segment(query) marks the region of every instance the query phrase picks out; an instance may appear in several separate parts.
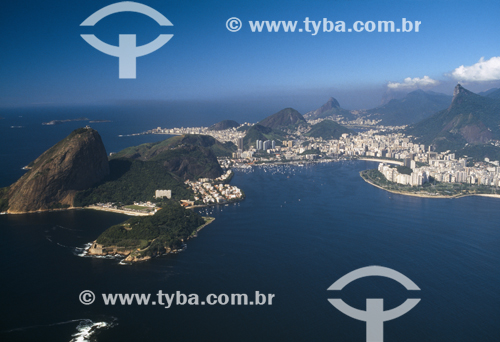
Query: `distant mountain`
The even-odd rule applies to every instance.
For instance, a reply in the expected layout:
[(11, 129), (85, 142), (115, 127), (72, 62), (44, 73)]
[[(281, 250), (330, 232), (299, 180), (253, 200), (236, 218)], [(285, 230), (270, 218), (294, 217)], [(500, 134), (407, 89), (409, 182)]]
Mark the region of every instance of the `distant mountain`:
[(255, 124), (248, 130), (244, 138), (244, 149), (248, 149), (252, 146), (256, 147), (255, 146), (256, 140), (263, 140), (261, 141), (270, 140), (274, 140), (277, 142), (284, 140), (284, 133), (280, 131), (274, 130), (272, 128), (260, 125), (261, 124)]
[(325, 120), (315, 125), (311, 126), (311, 130), (305, 134), (306, 136), (318, 138), (320, 137), (326, 140), (333, 139), (338, 139), (345, 133), (354, 133), (354, 132), (332, 120)]
[(498, 88), (493, 88), (489, 89), (489, 90), (477, 93), (479, 95), (489, 97), (488, 95), (500, 89)]
[(402, 98), (394, 99), (379, 107), (365, 111), (362, 115), (367, 116), (371, 119), (382, 119), (381, 124), (391, 126), (409, 125), (420, 121), (443, 109), (447, 108), (451, 104), (452, 96), (433, 92), (426, 92), (422, 90), (415, 90)]
[(266, 118), (258, 123), (259, 125), (270, 128), (276, 130), (293, 130), (300, 126), (307, 126), (307, 123), (303, 116), (296, 110), (292, 108), (286, 108)]
[(222, 121), (217, 123), (209, 127), (208, 130), (215, 131), (226, 130), (232, 128), (236, 128), (240, 126), (239, 123), (233, 120), (224, 120)]
[(406, 134), (416, 136), (423, 144), (433, 144), (437, 149), (437, 151), (456, 150), (463, 148), (467, 143), (472, 144), (482, 144), (486, 143), (491, 139), (500, 139), (500, 100), (495, 99), (478, 95), (467, 90), (459, 84), (455, 87), (453, 101), (449, 107), (414, 125), (405, 130)]
[(487, 95), (486, 93), (486, 97), (498, 99), (500, 99), (500, 89), (496, 89), (496, 90), (489, 92), (488, 93)]
[(303, 116), (307, 119), (314, 120), (314, 119), (325, 118), (331, 116), (337, 118), (341, 116), (349, 120), (355, 119), (354, 115), (348, 110), (341, 108), (339, 102), (335, 98), (332, 97), (323, 105), (319, 108), (313, 111), (308, 112)]
[[(8, 213), (17, 213), (68, 207), (73, 207), (74, 198), (78, 191), (87, 189), (105, 178), (110, 172), (106, 151), (98, 132), (90, 128), (81, 128), (74, 131), (67, 137), (46, 151), (28, 166), (30, 170), (24, 175), (6, 191), (2, 191), (4, 197), (3, 205), (8, 207)], [(4, 207), (1, 211), (7, 209)], [(5, 196), (7, 194), (7, 202)]]

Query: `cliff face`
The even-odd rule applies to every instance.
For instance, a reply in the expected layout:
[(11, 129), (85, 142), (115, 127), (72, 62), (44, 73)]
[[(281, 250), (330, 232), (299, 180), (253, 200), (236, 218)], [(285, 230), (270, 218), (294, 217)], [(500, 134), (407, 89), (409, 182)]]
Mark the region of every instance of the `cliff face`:
[(8, 213), (16, 213), (42, 210), (60, 207), (73, 206), (73, 200), (76, 192), (89, 188), (109, 174), (109, 166), (106, 152), (100, 136), (97, 131), (90, 128), (81, 128), (74, 131), (67, 137), (49, 149), (29, 165), (30, 170), (11, 186), (8, 194), (9, 202)]

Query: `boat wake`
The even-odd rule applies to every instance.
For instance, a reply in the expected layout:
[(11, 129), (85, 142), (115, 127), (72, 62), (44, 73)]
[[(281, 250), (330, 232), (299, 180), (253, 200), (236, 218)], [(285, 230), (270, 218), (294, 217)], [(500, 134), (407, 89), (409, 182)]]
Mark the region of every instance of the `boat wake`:
[(109, 329), (117, 325), (117, 318), (111, 316), (110, 318), (99, 322), (95, 322), (90, 319), (77, 319), (61, 322), (43, 325), (37, 325), (19, 328), (12, 329), (4, 332), (5, 333), (21, 333), (29, 330), (43, 328), (54, 327), (67, 324), (78, 323), (76, 327), (76, 332), (71, 335), (71, 340), (68, 342), (86, 342), (95, 341), (95, 336), (101, 331)]

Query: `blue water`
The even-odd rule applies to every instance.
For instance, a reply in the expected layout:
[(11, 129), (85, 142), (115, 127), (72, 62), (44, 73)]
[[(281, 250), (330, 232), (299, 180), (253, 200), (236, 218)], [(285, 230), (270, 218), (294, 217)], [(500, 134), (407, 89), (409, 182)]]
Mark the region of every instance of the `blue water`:
[[(421, 288), (417, 296), (423, 300), (412, 310), (398, 319), (385, 323), (385, 341), (499, 341), (500, 229), (500, 200), (491, 198), (429, 199), (395, 195), (370, 186), (359, 177), (358, 171), (377, 166), (374, 162), (346, 161), (319, 165), (255, 168), (249, 171), (237, 171), (231, 183), (245, 190), (246, 199), (240, 204), (200, 210), (217, 219), (200, 232), (197, 238), (189, 241), (187, 251), (131, 266), (120, 266), (116, 260), (94, 259), (75, 256), (75, 249), (96, 238), (104, 229), (127, 218), (123, 215), (91, 211), (73, 211), (13, 216), (0, 215), (0, 267), (2, 296), (0, 335), (1, 341), (70, 341), (82, 320), (111, 323), (111, 327), (94, 336), (99, 341), (167, 340), (204, 341), (324, 341), (365, 341), (365, 324), (341, 314), (326, 300), (337, 296), (326, 289), (340, 277), (357, 268), (372, 265), (386, 266), (405, 274)], [(77, 299), (83, 289), (97, 293), (149, 293), (178, 291), (206, 296), (211, 293), (272, 293), (276, 295), (272, 306), (175, 306), (169, 309), (158, 306), (105, 306), (99, 298), (91, 306), (84, 306)], [(366, 298), (383, 298), (386, 309), (396, 307), (411, 295), (398, 283), (384, 278), (372, 277), (358, 280), (347, 286), (339, 296), (350, 305), (364, 310)], [(10, 157), (2, 167), (15, 169), (15, 158)], [(111, 134), (102, 136), (109, 149), (114, 139)], [(65, 126), (54, 126), (54, 133)], [(147, 135), (138, 139), (157, 138)]]

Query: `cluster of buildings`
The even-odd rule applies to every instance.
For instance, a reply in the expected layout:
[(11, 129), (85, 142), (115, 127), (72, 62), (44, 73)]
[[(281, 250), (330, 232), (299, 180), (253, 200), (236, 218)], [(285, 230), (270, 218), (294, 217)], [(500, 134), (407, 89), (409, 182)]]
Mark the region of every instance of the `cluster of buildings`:
[(467, 166), (468, 162), (466, 158), (455, 159), (455, 153), (435, 153), (431, 152), (427, 153), (428, 161), (428, 165), (417, 167), (412, 159), (409, 164), (406, 157), (404, 164), (412, 169), (411, 175), (403, 174), (399, 173), (396, 168), (391, 167), (384, 163), (380, 163), (378, 169), (388, 180), (396, 183), (413, 186), (419, 186), (431, 180), (446, 183), (457, 183), (492, 186), (496, 187), (500, 185), (500, 169), (498, 161), (491, 161), (486, 158), (484, 162), (474, 164), (474, 166)]
[[(350, 158), (385, 158), (395, 160), (412, 170), (411, 174), (399, 173), (396, 168), (383, 163), (379, 165), (379, 170), (389, 181), (410, 186), (419, 186), (433, 179), (438, 182), (476, 184), (492, 186), (500, 186), (499, 162), (486, 160), (473, 166), (467, 166), (469, 161), (465, 158), (456, 159), (455, 154), (447, 152), (439, 153), (433, 151), (422, 144), (413, 143), (410, 138), (401, 133), (394, 133), (392, 130), (399, 127), (388, 127), (376, 126), (380, 120), (358, 119), (353, 121), (341, 121), (342, 124), (371, 126), (378, 128), (361, 132), (356, 135), (344, 134), (338, 139), (326, 140), (319, 138), (307, 137), (297, 132), (295, 139), (283, 141), (279, 147), (274, 140), (257, 140), (255, 146), (246, 151), (244, 149), (242, 133), (233, 128), (222, 131), (211, 131), (206, 127), (181, 128), (165, 129), (158, 127), (149, 133), (164, 134), (203, 134), (210, 135), (222, 142), (231, 141), (239, 148), (232, 156), (233, 161), (246, 163), (260, 161), (272, 162), (277, 161), (312, 160), (320, 158), (336, 158), (342, 156)], [(201, 192), (204, 203), (220, 203), (224, 198), (218, 189), (208, 181), (195, 186)], [(326, 119), (309, 120), (309, 124), (315, 124)], [(208, 184), (212, 186), (209, 192), (203, 184)], [(254, 154), (263, 150), (267, 155)]]
[(393, 182), (404, 185), (417, 186), (421, 186), (425, 183), (429, 181), (429, 174), (425, 171), (412, 172), (410, 175), (398, 172), (397, 168), (396, 168), (384, 163), (380, 163), (378, 167), (378, 171), (379, 171), (384, 175), (387, 180)]
[[(177, 135), (190, 134), (197, 134), (208, 135), (213, 137), (221, 142), (225, 142), (230, 141), (238, 146), (238, 138), (243, 139), (244, 132), (237, 131), (237, 128), (231, 128), (226, 130), (216, 131), (211, 130), (207, 127), (192, 127), (170, 128), (172, 129), (158, 127), (144, 133), (159, 134)], [(243, 125), (251, 125), (253, 124), (245, 123)]]
[(233, 172), (229, 169), (225, 174), (213, 180), (208, 179), (206, 178), (195, 181), (186, 180), (185, 183), (192, 189), (195, 194), (195, 200), (203, 202), (203, 204), (220, 204), (235, 201), (243, 198), (243, 193), (238, 187), (227, 184), (221, 183), (228, 179)]

